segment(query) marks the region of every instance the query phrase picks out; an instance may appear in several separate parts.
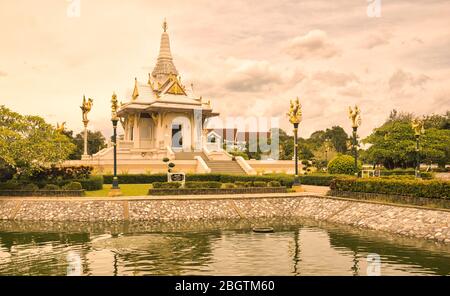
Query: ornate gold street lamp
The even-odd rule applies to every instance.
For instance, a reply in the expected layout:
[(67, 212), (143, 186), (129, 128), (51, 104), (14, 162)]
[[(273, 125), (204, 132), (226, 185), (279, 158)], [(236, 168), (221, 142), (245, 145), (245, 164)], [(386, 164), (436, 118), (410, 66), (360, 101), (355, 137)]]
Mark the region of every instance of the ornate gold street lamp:
[(303, 191), (301, 187), (301, 183), (299, 178), (298, 165), (298, 127), (302, 119), (302, 107), (299, 101), (298, 96), (295, 101), (293, 100), (290, 101), (290, 109), (287, 115), (291, 124), (293, 124), (294, 128), (294, 154), (295, 172), (295, 176), (294, 180), (293, 189), (298, 192)]
[(82, 120), (84, 127), (84, 152), (81, 158), (82, 160), (85, 159), (89, 159), (89, 157), (87, 147), (87, 128), (89, 121), (87, 116), (90, 111), (91, 111), (93, 103), (93, 101), (90, 97), (87, 101), (84, 95), (83, 97), (83, 101), (81, 106), (80, 107), (82, 111)]
[(118, 106), (118, 102), (117, 97), (115, 93), (113, 93), (111, 103), (113, 104), (111, 105), (112, 115), (111, 119), (113, 126), (113, 144), (114, 166), (114, 173), (112, 187), (109, 193), (109, 196), (120, 196), (121, 194), (117, 174), (117, 126), (119, 119), (118, 115), (117, 114)]
[(355, 163), (355, 175), (357, 176), (359, 175), (358, 168), (358, 151), (357, 130), (361, 123), (360, 109), (356, 104), (353, 110), (350, 106), (349, 109), (349, 118), (352, 122), (353, 136), (353, 148)]
[(417, 118), (412, 120), (411, 124), (415, 134), (416, 144), (415, 155), (416, 159), (415, 172), (415, 177), (420, 179), (420, 136), (424, 134), (425, 132), (424, 125), (424, 121)]

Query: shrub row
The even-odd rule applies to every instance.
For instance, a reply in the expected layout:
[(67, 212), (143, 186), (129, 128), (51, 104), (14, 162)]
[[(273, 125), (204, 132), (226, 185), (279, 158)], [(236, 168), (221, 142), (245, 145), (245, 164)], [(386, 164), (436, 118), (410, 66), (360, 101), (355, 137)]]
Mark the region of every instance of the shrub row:
[(66, 180), (83, 179), (87, 179), (90, 177), (94, 167), (88, 166), (80, 166), (60, 167), (52, 166), (50, 167), (43, 167), (38, 170), (32, 174), (29, 178), (30, 181), (46, 181), (49, 183), (56, 181)]
[[(209, 181), (224, 183), (232, 183), (237, 184), (238, 187), (245, 187), (241, 183), (260, 181), (263, 182), (268, 182), (275, 181), (279, 182), (281, 186), (292, 187), (294, 180), (294, 175), (278, 174), (256, 175), (238, 175), (216, 174), (186, 174), (186, 181), (200, 181), (204, 182)], [(136, 174), (134, 175), (120, 175), (118, 176), (120, 184), (148, 184), (156, 182), (167, 182), (167, 174)], [(313, 174), (300, 176), (301, 184), (310, 185), (329, 186), (332, 179), (336, 177), (336, 175), (321, 174)], [(104, 175), (104, 184), (111, 184), (113, 176), (111, 175)]]
[(148, 195), (197, 195), (206, 194), (210, 195), (229, 194), (238, 194), (261, 193), (286, 193), (287, 189), (284, 187), (252, 187), (250, 188), (177, 188), (179, 189), (171, 188), (149, 189)]
[[(410, 169), (399, 169), (385, 170), (381, 170), (380, 172), (381, 176), (415, 176), (415, 169), (408, 168)], [(424, 179), (432, 179), (433, 175), (431, 172), (420, 172), (421, 177)]]
[(330, 189), (332, 190), (348, 192), (355, 192), (376, 193), (390, 195), (399, 195), (417, 197), (435, 198), (450, 199), (450, 182), (446, 181), (432, 180), (420, 180), (398, 179), (372, 178), (368, 179), (344, 178), (340, 177), (335, 179), (331, 182)]
[[(92, 176), (88, 179), (59, 180), (55, 180), (52, 182), (48, 182), (42, 181), (33, 182), (22, 180), (10, 180), (6, 182), (0, 184), (0, 190), (28, 190), (32, 191), (40, 189), (51, 190), (57, 190), (64, 189), (72, 183), (76, 183), (80, 184), (81, 188), (88, 191), (99, 190), (103, 188), (103, 176)], [(79, 190), (77, 189), (70, 189), (73, 190)]]

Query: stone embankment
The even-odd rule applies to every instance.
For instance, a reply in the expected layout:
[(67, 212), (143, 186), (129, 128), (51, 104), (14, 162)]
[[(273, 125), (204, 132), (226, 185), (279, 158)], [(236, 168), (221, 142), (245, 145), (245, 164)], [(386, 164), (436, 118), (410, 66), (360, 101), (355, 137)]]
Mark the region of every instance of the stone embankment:
[(429, 239), (441, 242), (450, 243), (450, 211), (429, 209), (361, 201), (341, 198), (327, 197), (306, 193), (288, 193), (283, 194), (267, 194), (232, 196), (216, 196), (152, 197), (90, 198), (0, 198), (0, 220), (29, 221), (87, 221), (91, 222), (102, 221), (165, 221), (188, 220), (241, 219), (252, 221), (252, 219), (277, 217), (284, 218), (307, 218), (319, 221), (325, 221), (408, 236)]

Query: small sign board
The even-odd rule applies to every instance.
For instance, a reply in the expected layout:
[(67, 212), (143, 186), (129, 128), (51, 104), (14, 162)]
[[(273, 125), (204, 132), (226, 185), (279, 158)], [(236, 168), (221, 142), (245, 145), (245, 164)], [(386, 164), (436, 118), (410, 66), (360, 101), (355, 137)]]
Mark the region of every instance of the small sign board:
[(168, 182), (181, 182), (183, 187), (186, 179), (185, 174), (184, 172), (179, 172), (175, 173), (168, 173)]

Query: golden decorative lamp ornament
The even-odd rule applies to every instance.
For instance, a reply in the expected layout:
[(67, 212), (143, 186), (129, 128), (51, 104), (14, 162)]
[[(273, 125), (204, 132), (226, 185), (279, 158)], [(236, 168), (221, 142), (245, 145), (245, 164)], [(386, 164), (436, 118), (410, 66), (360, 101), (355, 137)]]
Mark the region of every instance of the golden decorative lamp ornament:
[(411, 125), (415, 135), (416, 145), (415, 154), (416, 158), (415, 175), (416, 178), (421, 178), (420, 173), (420, 138), (425, 132), (424, 125), (424, 121), (420, 119), (416, 118), (411, 121)]
[(361, 114), (360, 116), (361, 111), (357, 105), (356, 104), (353, 110), (350, 106), (348, 112), (349, 119), (350, 119), (352, 123), (353, 137), (353, 149), (355, 162), (354, 167), (356, 177), (357, 176), (359, 176), (358, 167), (358, 151), (357, 130), (358, 128), (361, 124)]
[(83, 97), (82, 106), (81, 104), (80, 108), (82, 111), (82, 120), (84, 127), (84, 152), (82, 156), (82, 160), (86, 160), (89, 159), (88, 151), (87, 146), (87, 127), (89, 122), (88, 118), (88, 114), (91, 110), (93, 105), (93, 101), (90, 97), (87, 101), (84, 95)]
[(122, 194), (119, 185), (117, 174), (117, 126), (119, 119), (117, 112), (118, 110), (118, 105), (117, 94), (113, 93), (111, 101), (111, 119), (113, 126), (113, 146), (114, 168), (114, 175), (111, 189), (108, 196), (112, 197), (121, 196)]
[(294, 100), (290, 100), (290, 107), (289, 111), (287, 115), (291, 124), (293, 124), (294, 128), (293, 130), (294, 134), (294, 156), (295, 170), (295, 174), (294, 183), (292, 188), (297, 192), (304, 191), (301, 186), (298, 169), (298, 127), (302, 119), (302, 107), (299, 101), (298, 97)]

